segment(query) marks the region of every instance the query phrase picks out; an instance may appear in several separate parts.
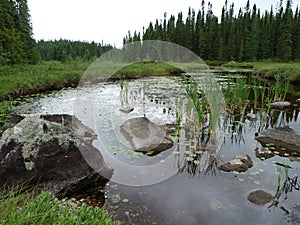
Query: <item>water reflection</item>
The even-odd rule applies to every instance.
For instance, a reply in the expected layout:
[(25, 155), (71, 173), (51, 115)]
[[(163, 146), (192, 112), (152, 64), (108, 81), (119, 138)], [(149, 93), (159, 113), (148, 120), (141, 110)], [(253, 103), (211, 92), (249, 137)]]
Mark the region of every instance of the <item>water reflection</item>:
[[(143, 79), (122, 84), (114, 83), (93, 87), (93, 90), (82, 90), (82, 96), (87, 99), (96, 98), (95, 114), (97, 117), (95, 122), (98, 133), (104, 139), (106, 147), (103, 151), (108, 153), (111, 157), (129, 165), (152, 165), (165, 161), (171, 163), (166, 168), (175, 172), (173, 177), (158, 184), (145, 187), (131, 187), (119, 185), (118, 193), (121, 201), (106, 199), (106, 208), (108, 212), (127, 223), (131, 222), (137, 224), (147, 218), (148, 225), (157, 222), (161, 224), (182, 224), (187, 221), (191, 224), (227, 224), (231, 223), (242, 224), (272, 224), (295, 223), (299, 222), (299, 192), (295, 189), (287, 193), (288, 197), (285, 201), (285, 194), (281, 194), (280, 201), (278, 207), (266, 209), (250, 205), (245, 196), (252, 190), (261, 189), (272, 190), (275, 196), (278, 185), (277, 163), (285, 164), (290, 166), (290, 179), (295, 179), (294, 174), (298, 175), (299, 159), (285, 155), (271, 146), (267, 147), (274, 152), (278, 151), (273, 158), (262, 160), (256, 157), (254, 149), (261, 146), (255, 139), (255, 133), (268, 129), (288, 125), (296, 131), (300, 131), (299, 114), (299, 107), (295, 106), (289, 109), (279, 110), (268, 108), (268, 100), (262, 102), (262, 95), (257, 96), (258, 101), (254, 107), (254, 91), (248, 83), (249, 90), (245, 92), (244, 97), (249, 92), (248, 99), (240, 97), (246, 101), (234, 100), (240, 107), (232, 107), (232, 93), (227, 100), (227, 114), (223, 115), (218, 125), (224, 136), (219, 143), (212, 140), (212, 134), (209, 130), (210, 117), (209, 112), (209, 106), (205, 108), (201, 106), (205, 99), (201, 92), (197, 94), (202, 111), (197, 110), (194, 102), (189, 100), (186, 90), (186, 83), (182, 84), (182, 79), (177, 77)], [(114, 128), (119, 127), (129, 118), (146, 117), (152, 122), (160, 126), (173, 125), (170, 134), (174, 144), (172, 149), (153, 156), (137, 153), (117, 144), (120, 140), (116, 137)], [(60, 94), (44, 97), (41, 101), (34, 99), (35, 105), (29, 112), (46, 113), (56, 113), (65, 108), (72, 114), (72, 108), (75, 96), (70, 89)], [(218, 170), (219, 164), (232, 159), (235, 155), (247, 152), (254, 162), (254, 167), (243, 173), (223, 173)], [(268, 90), (269, 85), (257, 84), (259, 91), (264, 89), (264, 96), (274, 96)], [(228, 86), (228, 79), (232, 91), (235, 85), (231, 78), (223, 77), (224, 88)], [(126, 114), (118, 109), (130, 107), (134, 110)], [(256, 116), (256, 120), (250, 120), (246, 117), (249, 112)], [(288, 94), (285, 99), (295, 103), (294, 97)], [(134, 178), (126, 171), (123, 176), (129, 180)], [(161, 177), (161, 170), (157, 169), (153, 174)], [(281, 189), (284, 185), (285, 173), (281, 177)], [(219, 144), (222, 148), (219, 153), (216, 148)], [(288, 210), (289, 214), (280, 208), (281, 206)], [(148, 176), (153, 172), (144, 171)], [(113, 194), (113, 188), (107, 187)], [(28, 106), (21, 113), (26, 113)], [(122, 202), (126, 198), (129, 202)]]

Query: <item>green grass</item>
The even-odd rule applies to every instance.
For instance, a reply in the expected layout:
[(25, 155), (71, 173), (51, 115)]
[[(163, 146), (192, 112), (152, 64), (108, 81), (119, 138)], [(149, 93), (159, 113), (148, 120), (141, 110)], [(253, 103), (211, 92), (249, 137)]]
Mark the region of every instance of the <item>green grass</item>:
[(173, 66), (166, 63), (158, 62), (141, 62), (139, 63), (135, 63), (124, 67), (120, 70), (115, 73), (114, 76), (118, 77), (127, 78), (138, 78), (151, 75), (152, 76), (154, 75), (159, 76), (166, 75), (170, 75), (175, 74), (173, 75), (180, 74), (181, 70)]
[(77, 85), (80, 79), (84, 76), (88, 78), (98, 79), (104, 78), (108, 75), (112, 75), (116, 78), (138, 78), (151, 75), (151, 76), (158, 75), (158, 76), (180, 74), (183, 70), (187, 71), (192, 68), (199, 69), (203, 69), (208, 68), (203, 64), (198, 64), (188, 63), (171, 65), (166, 63), (158, 62), (141, 62), (128, 65), (121, 63), (107, 63), (100, 65), (96, 63), (89, 67), (92, 63), (86, 62), (73, 61), (68, 63), (63, 63), (55, 61), (49, 61), (47, 62), (43, 62), (37, 65), (22, 65), (4, 66), (0, 67), (0, 101), (11, 98), (13, 98), (28, 94), (37, 93), (48, 90), (61, 89), (64, 87), (73, 87)]
[(253, 63), (252, 63), (254, 67), (253, 67), (255, 71), (259, 72), (267, 76), (275, 77), (277, 75), (286, 76), (284, 77), (289, 77), (293, 80), (294, 79), (300, 79), (300, 62), (290, 62), (286, 63), (274, 62), (255, 62)]
[(260, 62), (245, 62), (237, 63), (239, 62), (223, 64), (221, 65), (225, 67), (244, 68), (251, 68), (253, 71), (263, 75), (267, 77), (268, 78), (274, 78), (275, 80), (275, 76), (279, 76), (288, 77), (291, 81), (291, 82), (300, 80), (300, 62), (277, 62), (267, 61), (264, 61)]
[(85, 74), (85, 78), (98, 79), (106, 79), (111, 77), (115, 79), (132, 79), (139, 78), (147, 76), (160, 76), (179, 75), (184, 72), (196, 72), (202, 70), (207, 70), (208, 66), (203, 63), (176, 63), (172, 62), (168, 63), (164, 62), (160, 62), (146, 61), (128, 64), (124, 63), (112, 63), (108, 62), (96, 61), (88, 70)]
[(33, 224), (37, 225), (42, 224), (76, 225), (83, 224), (93, 224), (110, 225), (121, 224), (118, 222), (113, 222), (110, 217), (103, 212), (100, 208), (89, 207), (83, 204), (82, 206), (71, 205), (68, 201), (61, 201), (56, 199), (54, 195), (48, 192), (41, 192), (39, 195), (35, 196), (33, 191), (18, 189), (12, 189), (8, 191), (0, 190), (0, 224), (11, 225), (29, 225)]
[[(24, 65), (4, 66), (0, 67), (0, 101), (21, 96), (25, 94), (37, 93), (48, 90), (59, 89), (68, 86), (76, 86), (86, 70), (90, 66), (90, 62), (79, 62), (75, 61), (67, 63), (63, 63), (54, 61), (44, 62), (37, 65)], [(170, 65), (166, 63), (158, 62), (141, 62), (139, 63), (134, 63), (127, 66), (124, 64), (107, 64), (107, 72), (113, 71), (115, 78), (138, 78), (150, 75), (167, 75), (178, 74), (183, 71), (189, 71), (193, 68), (200, 70), (207, 68), (204, 64), (199, 64), (187, 63)], [(251, 68), (256, 72), (263, 74), (268, 77), (282, 76), (289, 77), (292, 81), (296, 79), (300, 79), (300, 63), (298, 62), (281, 63), (277, 62), (253, 62), (249, 63), (232, 63), (222, 64), (226, 67), (247, 68)], [(105, 76), (106, 71), (103, 67), (103, 74), (91, 71), (90, 77), (97, 78)], [(86, 74), (88, 78), (90, 74)]]
[(254, 68), (253, 64), (245, 62), (238, 62), (233, 61), (226, 63), (222, 64), (223, 67), (230, 67), (237, 68), (246, 69), (250, 69)]
[[(206, 64), (186, 63), (175, 63), (171, 65), (167, 63), (157, 62), (139, 62), (128, 65), (120, 63), (105, 63), (100, 66), (100, 71), (97, 62), (90, 67), (90, 62), (83, 62), (75, 61), (64, 63), (54, 61), (50, 61), (34, 65), (22, 65), (4, 66), (0, 67), (0, 126), (12, 109), (10, 101), (20, 96), (37, 93), (41, 93), (52, 90), (58, 90), (67, 87), (76, 87), (83, 76), (91, 80), (104, 79), (112, 74), (114, 79), (138, 78), (148, 76), (179, 75), (182, 71), (195, 72), (207, 69)], [(235, 62), (230, 62), (226, 64), (222, 64), (223, 67), (248, 68), (261, 75), (278, 80), (279, 77), (287, 79), (292, 83), (295, 81), (300, 82), (300, 62), (295, 62), (283, 63), (266, 61), (264, 62), (245, 62), (241, 63)], [(210, 64), (219, 65), (223, 62), (211, 61)]]
[(2, 100), (27, 94), (35, 93), (47, 90), (60, 89), (66, 86), (75, 86), (78, 82), (90, 63), (86, 62), (80, 62), (62, 63), (54, 61), (49, 62), (44, 62), (40, 64), (36, 65), (24, 65), (4, 66), (0, 67), (0, 99)]
[(10, 114), (11, 113), (13, 112), (13, 108), (12, 101), (2, 101), (4, 102), (0, 102), (0, 136), (2, 132), (1, 128), (4, 124), (5, 122), (8, 118)]

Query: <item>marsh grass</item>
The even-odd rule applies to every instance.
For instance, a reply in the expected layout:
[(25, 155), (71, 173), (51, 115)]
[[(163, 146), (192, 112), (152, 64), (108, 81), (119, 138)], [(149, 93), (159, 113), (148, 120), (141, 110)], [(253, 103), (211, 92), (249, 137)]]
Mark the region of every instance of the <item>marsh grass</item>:
[(274, 101), (284, 101), (286, 97), (289, 88), (289, 84), (290, 82), (289, 77), (285, 76), (282, 76), (277, 74), (275, 77), (276, 81), (274, 87), (275, 90)]
[[(188, 107), (188, 101), (187, 101), (183, 98), (176, 98), (175, 101), (175, 118), (177, 126), (177, 137), (180, 137), (181, 133), (181, 131), (184, 121), (183, 121), (185, 117), (185, 120), (187, 115), (185, 114), (187, 110), (186, 108)], [(187, 120), (185, 122), (188, 123)], [(188, 125), (186, 124), (185, 124), (186, 126)]]
[(265, 84), (262, 88), (261, 86), (261, 92), (260, 93), (261, 99), (260, 103), (261, 107), (261, 112), (260, 110), (261, 114), (264, 110), (266, 99), (266, 88)]
[(259, 97), (260, 97), (261, 88), (260, 87), (261, 84), (259, 80), (254, 79), (253, 82), (252, 88), (253, 90), (254, 98), (253, 103), (254, 101), (254, 109), (256, 112)]
[(266, 61), (263, 61), (259, 62), (245, 62), (237, 63), (239, 62), (223, 64), (221, 65), (225, 67), (244, 68), (249, 68), (258, 73), (270, 78), (274, 78), (277, 75), (285, 77), (289, 77), (291, 80), (293, 82), (300, 79), (300, 63), (298, 62), (278, 62)]
[(49, 192), (42, 191), (39, 195), (33, 190), (28, 190), (20, 188), (13, 188), (9, 190), (3, 187), (0, 191), (0, 224), (11, 225), (15, 225), (19, 224), (26, 225), (37, 224), (35, 225), (44, 224), (64, 224), (68, 225), (79, 224), (101, 224), (106, 225), (121, 224), (118, 222), (113, 222), (110, 217), (103, 212), (100, 208), (89, 207), (84, 204), (79, 206), (72, 204), (67, 200), (57, 200), (54, 195)]
[(249, 103), (250, 88), (247, 82), (245, 77), (236, 77), (234, 82), (231, 80), (232, 78), (227, 79), (226, 85), (223, 85), (222, 89), (223, 89), (224, 96), (228, 110), (233, 114), (236, 113), (244, 114), (245, 111)]
[(129, 81), (125, 79), (120, 79), (119, 86), (120, 84), (120, 94), (122, 101), (122, 105), (124, 104), (128, 104), (129, 100), (128, 98), (129, 90)]
[(204, 113), (206, 109), (206, 103), (204, 95), (204, 92), (200, 90), (199, 89), (198, 85), (195, 83), (190, 83), (185, 86), (186, 92), (188, 97), (191, 101), (192, 102), (196, 112), (197, 122), (198, 125), (201, 125), (204, 119)]
[(25, 94), (37, 93), (46, 90), (60, 89), (67, 86), (76, 86), (84, 72), (90, 64), (87, 62), (78, 62), (62, 63), (54, 61), (50, 61), (35, 65), (25, 65), (3, 66), (0, 69), (0, 94), (3, 99), (8, 99), (12, 97), (18, 97)]
[[(104, 74), (95, 73), (94, 77), (109, 75), (113, 75), (111, 76), (116, 79), (123, 78), (127, 79), (140, 78), (146, 76), (153, 76), (174, 75), (180, 75), (183, 71), (172, 65), (165, 63), (161, 62), (143, 61), (144, 62), (139, 62), (130, 64), (128, 65), (123, 63), (113, 65), (117, 68), (121, 68), (120, 70), (114, 71), (116, 72), (112, 74), (106, 73), (108, 74), (102, 73)], [(109, 70), (110, 72), (110, 68), (106, 68)]]

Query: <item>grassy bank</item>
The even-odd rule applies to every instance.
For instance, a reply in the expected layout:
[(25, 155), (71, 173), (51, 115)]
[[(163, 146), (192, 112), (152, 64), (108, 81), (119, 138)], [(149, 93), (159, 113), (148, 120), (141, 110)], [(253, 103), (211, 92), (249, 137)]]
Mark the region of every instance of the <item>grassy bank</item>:
[[(60, 89), (64, 87), (76, 86), (86, 70), (90, 66), (90, 62), (78, 62), (62, 63), (54, 61), (46, 62), (36, 65), (28, 65), (4, 66), (0, 67), (0, 102), (27, 94), (38, 93), (49, 90)], [(106, 66), (108, 71), (113, 71), (114, 69), (123, 68), (113, 74), (113, 77), (118, 78), (122, 77), (133, 78), (138, 78), (151, 75), (170, 75), (179, 74), (183, 70), (194, 67), (196, 66), (192, 64), (185, 64), (175, 65), (177, 68), (168, 64), (157, 62), (153, 63), (149, 62), (143, 62), (125, 66), (125, 64), (111, 65)], [(250, 63), (233, 63), (221, 64), (224, 67), (247, 68), (267, 77), (273, 77), (277, 75), (289, 76), (293, 79), (300, 79), (300, 63), (298, 62), (281, 63), (277, 62), (252, 62)], [(96, 72), (91, 75), (94, 78), (101, 78), (102, 74)], [(203, 65), (195, 65), (200, 69), (206, 67)]]
[(82, 75), (89, 65), (89, 62), (80, 62), (62, 63), (54, 61), (49, 62), (44, 62), (40, 64), (36, 65), (24, 65), (4, 66), (0, 67), (0, 100), (5, 100), (23, 95), (41, 92), (47, 90), (60, 89), (66, 86), (76, 86)]
[(120, 224), (119, 222), (113, 222), (109, 216), (104, 213), (100, 208), (88, 207), (85, 204), (80, 207), (67, 201), (63, 201), (57, 200), (50, 192), (43, 192), (36, 196), (32, 191), (27, 191), (15, 189), (10, 190), (8, 193), (2, 189), (0, 192), (0, 224), (11, 225), (20, 224), (24, 225), (28, 224), (57, 224), (61, 225), (88, 224), (115, 225)]
[[(59, 62), (51, 61), (53, 62), (44, 62), (40, 64), (34, 65), (21, 65), (1, 66), (0, 69), (0, 129), (9, 115), (13, 108), (12, 104), (12, 100), (20, 96), (43, 92), (51, 90), (56, 90), (71, 86), (75, 87), (80, 79), (85, 70), (87, 69), (90, 63), (86, 62), (73, 62), (64, 64)], [(1, 128), (0, 130), (1, 135)]]
[[(46, 62), (36, 65), (26, 65), (4, 66), (0, 67), (0, 101), (12, 99), (24, 95), (43, 92), (43, 91), (60, 89), (64, 87), (76, 87), (78, 83), (91, 63), (87, 62), (78, 62), (76, 61), (68, 63), (63, 63), (55, 61), (49, 61), (51, 62)], [(107, 68), (100, 67), (101, 69), (95, 66), (96, 71), (91, 73), (92, 78), (98, 79), (99, 78), (105, 78), (105, 75), (111, 75), (109, 72), (113, 71), (116, 69), (121, 68), (121, 69), (112, 74), (114, 78), (126, 77), (131, 78), (137, 78), (150, 75), (169, 75), (181, 73), (181, 70), (165, 63), (157, 63), (143, 62), (141, 63), (137, 63), (126, 66), (126, 64), (107, 64)], [(190, 66), (188, 63), (186, 67)]]
[[(37, 65), (26, 65), (4, 66), (0, 67), (0, 128), (2, 123), (6, 119), (7, 115), (12, 109), (11, 101), (19, 96), (45, 92), (45, 91), (58, 90), (67, 87), (76, 87), (79, 81), (91, 63), (89, 62), (80, 62), (76, 61), (65, 63), (54, 61), (44, 62)], [(103, 79), (108, 78), (102, 75), (108, 75), (113, 74), (113, 79), (126, 78), (139, 78), (144, 76), (163, 75), (178, 75), (184, 70), (195, 68), (195, 70), (205, 69), (206, 65), (197, 65), (188, 63), (172, 66), (168, 64), (159, 62), (144, 62), (140, 63), (135, 63), (128, 66), (124, 64), (108, 64), (101, 68), (102, 74), (95, 65), (95, 71), (90, 70), (91, 74), (86, 74), (85, 78), (94, 79)], [(249, 69), (253, 70), (255, 74), (268, 78), (272, 78), (279, 76), (290, 77), (291, 82), (300, 82), (300, 63), (296, 62), (283, 63), (275, 62), (262, 62), (240, 63), (233, 62), (225, 63), (216, 61), (206, 62), (213, 66), (232, 67), (236, 68)]]
[(267, 62), (260, 62), (238, 63), (232, 63), (222, 64), (223, 67), (245, 68), (249, 68), (253, 70), (255, 74), (266, 78), (270, 78), (274, 79), (277, 76), (281, 76), (288, 77), (292, 83), (299, 83), (300, 81), (300, 62), (285, 62), (287, 63), (279, 62), (271, 62), (265, 61)]

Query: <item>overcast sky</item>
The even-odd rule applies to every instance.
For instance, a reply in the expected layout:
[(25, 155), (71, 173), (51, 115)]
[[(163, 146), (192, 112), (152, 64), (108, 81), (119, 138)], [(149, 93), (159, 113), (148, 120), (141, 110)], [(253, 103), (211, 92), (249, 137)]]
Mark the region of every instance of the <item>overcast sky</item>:
[[(120, 47), (122, 44), (123, 37), (127, 34), (128, 30), (132, 31), (136, 30), (142, 32), (142, 28), (148, 26), (150, 21), (155, 21), (155, 19), (162, 19), (165, 11), (168, 19), (171, 14), (176, 15), (180, 12), (184, 12), (184, 18), (186, 17), (189, 7), (194, 8), (197, 12), (201, 7), (201, 0), (149, 0), (145, 1), (137, 0), (110, 0), (106, 1), (100, 0), (28, 0), (32, 23), (33, 27), (34, 37), (38, 40), (42, 39), (47, 40), (64, 38), (62, 39), (102, 42)], [(271, 5), (276, 6), (276, 0), (263, 0), (258, 1), (250, 0), (251, 6), (255, 3), (261, 10), (270, 9)], [(213, 11), (215, 15), (220, 16), (222, 7), (225, 1), (215, 0), (209, 0), (213, 5)], [(247, 0), (234, 0), (236, 12), (238, 12), (238, 9), (246, 5)], [(300, 5), (300, 0), (293, 0), (293, 6)], [(206, 4), (209, 2), (206, 0)]]

